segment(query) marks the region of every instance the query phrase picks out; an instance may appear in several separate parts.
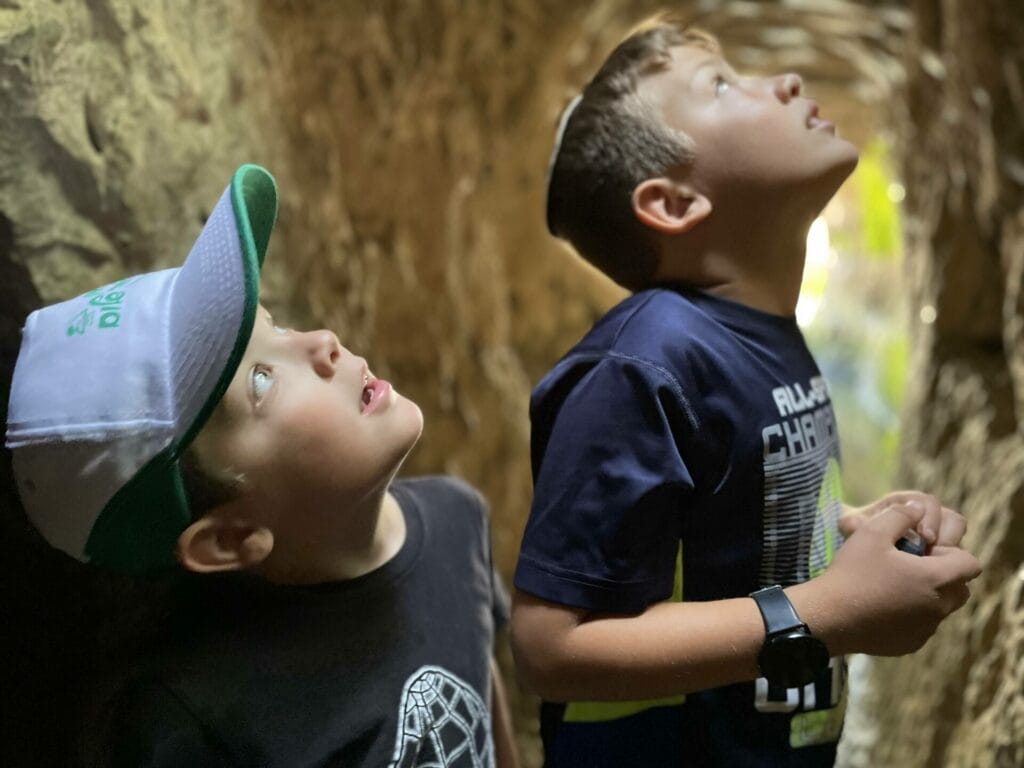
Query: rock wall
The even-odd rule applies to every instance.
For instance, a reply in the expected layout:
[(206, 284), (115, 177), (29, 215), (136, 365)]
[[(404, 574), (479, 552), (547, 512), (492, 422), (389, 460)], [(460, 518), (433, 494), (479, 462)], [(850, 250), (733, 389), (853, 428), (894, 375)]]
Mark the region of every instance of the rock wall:
[(1024, 337), (1022, 333), (1024, 240), (1024, 6), (1014, 0), (964, 3), (917, 0), (911, 3), (914, 21), (905, 46), (906, 84), (895, 113), (906, 191), (907, 280), (915, 315), (911, 320), (913, 358), (907, 391), (902, 472), (906, 486), (926, 488), (966, 515), (970, 525), (964, 544), (979, 556), (986, 571), (974, 584), (972, 601), (943, 625), (933, 639), (912, 658), (872, 662), (870, 693), (860, 705), (871, 715), (866, 745), (850, 750), (847, 765), (970, 768), (1024, 766), (1024, 430)]
[[(258, 161), (278, 176), (282, 211), (267, 259), (262, 297), (276, 315), (298, 326), (325, 325), (424, 408), (427, 429), (405, 472), (454, 472), (481, 488), (492, 504), (496, 561), (509, 577), (530, 496), (526, 402), (530, 386), (621, 292), (549, 238), (542, 225), (543, 175), (557, 112), (624, 32), (658, 5), (644, 0), (507, 0), (303, 1), (189, 0), (166, 5), (137, 0), (0, 0), (0, 367), (10, 369), (23, 316), (31, 309), (128, 273), (179, 264), (235, 166)], [(1020, 562), (1020, 513), (1012, 475), (1016, 459), (1015, 403), (1021, 398), (1019, 360), (984, 351), (1016, 348), (1023, 218), (1004, 205), (1020, 167), (1019, 154), (1000, 155), (1012, 121), (1008, 116), (999, 132), (970, 134), (964, 184), (939, 196), (915, 198), (914, 291), (939, 307), (936, 325), (921, 330), (920, 389), (909, 411), (908, 481), (931, 487), (940, 479), (971, 516), (974, 535), (995, 553), (974, 610), (929, 650), (973, 640), (969, 656), (935, 656), (968, 671), (897, 706), (888, 723), (927, 711), (938, 726), (918, 730), (918, 746), (944, 758), (969, 743), (970, 707), (950, 705), (962, 676), (985, 668), (993, 698), (978, 711), (1009, 712), (1021, 702), (1000, 676), (1013, 662), (1010, 626), (1020, 627), (1011, 564)], [(94, 577), (40, 545), (17, 512), (5, 463), (0, 481), (3, 532), (0, 553), (4, 604), (17, 630), (3, 675), (2, 763), (56, 765), (63, 725), (73, 716), (73, 686), (109, 652), (118, 627), (102, 627), (113, 596), (133, 587)], [(681, 10), (718, 35), (741, 68), (800, 69), (830, 115), (860, 140), (886, 122), (885, 104), (904, 70), (899, 51), (912, 18), (899, 8), (834, 0), (829, 3), (683, 2)], [(896, 122), (905, 128), (908, 169), (927, 177), (926, 189), (946, 189), (929, 159), (966, 157), (968, 149), (937, 138), (918, 158), (913, 131), (940, 108), (928, 72), (960, 62), (955, 27), (947, 27), (933, 57), (921, 55)], [(538, 764), (532, 700), (517, 697), (527, 765)], [(958, 91), (943, 97), (969, 106), (981, 74), (972, 71)], [(992, 91), (985, 115), (1020, 114), (1018, 105)], [(957, 722), (965, 739), (943, 741), (932, 733)], [(1014, 0), (998, 0), (989, 26), (1012, 12)], [(913, 679), (916, 662), (898, 661), (890, 674)], [(1021, 93), (1019, 61), (1006, 77), (1012, 92)], [(913, 12), (928, 19), (939, 11), (919, 2)], [(978, 289), (958, 304), (951, 287)], [(985, 293), (977, 266), (1000, 289)], [(975, 486), (998, 470), (1006, 483)], [(1003, 666), (974, 664), (991, 651)], [(957, 206), (981, 189), (977, 206)], [(902, 733), (884, 731), (882, 748)]]

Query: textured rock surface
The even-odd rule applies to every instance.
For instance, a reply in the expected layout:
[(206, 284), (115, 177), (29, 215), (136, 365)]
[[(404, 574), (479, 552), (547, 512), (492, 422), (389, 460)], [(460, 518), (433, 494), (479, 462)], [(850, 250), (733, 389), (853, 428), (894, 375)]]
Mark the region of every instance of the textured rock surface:
[(847, 765), (978, 768), (1024, 766), (1024, 432), (1020, 423), (1024, 399), (1024, 349), (1022, 331), (1024, 248), (1024, 6), (1012, 0), (971, 4), (918, 0), (911, 4), (916, 22), (905, 49), (907, 80), (896, 116), (906, 190), (908, 281), (915, 308), (934, 307), (934, 323), (914, 322), (912, 348), (916, 350), (907, 390), (903, 473), (906, 486), (926, 488), (967, 515), (970, 527), (964, 543), (981, 558), (985, 572), (974, 584), (972, 601), (943, 625), (935, 637), (913, 658), (873, 662), (871, 694), (860, 704), (873, 718), (868, 746), (849, 749)]
[[(530, 385), (620, 292), (545, 236), (542, 219), (543, 174), (557, 111), (624, 31), (657, 5), (652, 2), (521, 0), (354, 2), (75, 0), (0, 0), (0, 363), (9, 367), (24, 312), (126, 273), (179, 263), (236, 164), (254, 159), (274, 171), (282, 192), (280, 224), (268, 255), (263, 297), (275, 314), (297, 325), (325, 324), (425, 409), (427, 427), (406, 471), (459, 473), (484, 491), (493, 507), (496, 560), (508, 576), (530, 496), (526, 407)], [(906, 107), (894, 111), (907, 158), (914, 289), (938, 308), (938, 322), (921, 330), (918, 389), (909, 413), (908, 482), (938, 489), (965, 508), (990, 566), (973, 607), (917, 660), (888, 664), (883, 675), (914, 695), (884, 694), (890, 708), (875, 752), (868, 727), (849, 754), (863, 765), (968, 764), (991, 749), (1021, 731), (1021, 591), (1013, 571), (1021, 561), (1020, 436), (1014, 411), (1024, 394), (1019, 338), (1024, 217), (1019, 206), (1021, 91), (1020, 62), (1001, 63), (1012, 51), (1005, 37), (1015, 0), (998, 0), (991, 11), (956, 20), (978, 33), (977, 55), (961, 73), (956, 26), (916, 32), (935, 54), (913, 53)], [(880, 106), (903, 76), (900, 42), (908, 14), (873, 4), (790, 2), (683, 3), (744, 68), (797, 68), (830, 115), (861, 140), (889, 118)], [(51, 699), (101, 656), (91, 605), (125, 586), (94, 579), (37, 545), (5, 496), (0, 561), (9, 616), (21, 626), (4, 676), (4, 764), (56, 764), (57, 734), (70, 706)], [(946, 105), (941, 99), (975, 120), (969, 133), (927, 132)], [(899, 753), (889, 723), (905, 723), (917, 740)], [(942, 69), (958, 87), (946, 94), (927, 79)], [(973, 89), (1002, 79), (1011, 95), (987, 91), (988, 105)], [(928, 20), (955, 11), (921, 2), (915, 13)], [(530, 765), (536, 758), (533, 724), (522, 724)], [(921, 669), (957, 670), (928, 686)], [(993, 734), (975, 749), (975, 734)]]

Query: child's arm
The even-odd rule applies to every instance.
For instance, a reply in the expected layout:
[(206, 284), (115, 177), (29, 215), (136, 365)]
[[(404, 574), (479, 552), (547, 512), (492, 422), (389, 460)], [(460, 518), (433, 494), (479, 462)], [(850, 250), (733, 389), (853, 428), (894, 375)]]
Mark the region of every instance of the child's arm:
[(492, 735), (495, 752), (496, 768), (518, 768), (519, 764), (512, 725), (504, 686), (500, 671), (496, 662), (492, 656), (491, 663), (491, 709)]
[[(658, 603), (635, 615), (598, 614), (550, 603), (520, 592), (513, 601), (511, 637), (518, 668), (526, 686), (550, 701), (627, 700), (658, 698), (754, 679), (760, 675), (756, 660), (766, 633), (755, 601), (745, 598), (698, 603)], [(894, 544), (907, 529), (918, 525), (924, 513), (917, 507), (893, 506), (863, 522), (822, 576), (785, 590), (798, 614), (834, 656), (855, 652), (898, 656), (918, 649), (946, 616), (960, 607), (970, 597), (967, 583), (981, 572), (977, 559), (963, 550), (938, 546), (928, 558), (898, 552)]]

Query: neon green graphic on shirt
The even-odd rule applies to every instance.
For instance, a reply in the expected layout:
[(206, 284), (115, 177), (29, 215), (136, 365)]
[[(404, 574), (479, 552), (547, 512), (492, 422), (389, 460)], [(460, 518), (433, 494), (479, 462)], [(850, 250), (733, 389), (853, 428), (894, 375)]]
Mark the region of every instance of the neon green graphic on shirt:
[(820, 744), (832, 743), (838, 740), (844, 720), (846, 699), (844, 689), (843, 698), (839, 705), (834, 708), (800, 713), (793, 716), (790, 725), (790, 744), (791, 748), (797, 748)]
[(814, 578), (822, 574), (832, 562), (836, 547), (836, 522), (841, 511), (842, 488), (839, 462), (833, 457), (829, 457), (818, 493), (814, 535), (812, 535), (808, 569), (808, 578)]
[[(566, 705), (563, 717), (563, 722), (602, 722), (620, 719), (654, 708), (682, 704), (685, 700), (685, 694), (660, 699), (614, 702), (571, 702)], [(682, 560), (682, 544), (680, 543), (675, 566), (673, 592), (667, 602), (681, 602), (683, 593)]]

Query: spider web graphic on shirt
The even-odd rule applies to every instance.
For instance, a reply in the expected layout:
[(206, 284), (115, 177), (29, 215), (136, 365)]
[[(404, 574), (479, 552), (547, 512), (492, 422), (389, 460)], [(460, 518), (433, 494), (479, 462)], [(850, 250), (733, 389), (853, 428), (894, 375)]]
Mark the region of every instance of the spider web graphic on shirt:
[(488, 709), (476, 691), (452, 672), (436, 666), (423, 666), (410, 676), (403, 687), (399, 710), (399, 725), (390, 768), (494, 768), (494, 758)]

